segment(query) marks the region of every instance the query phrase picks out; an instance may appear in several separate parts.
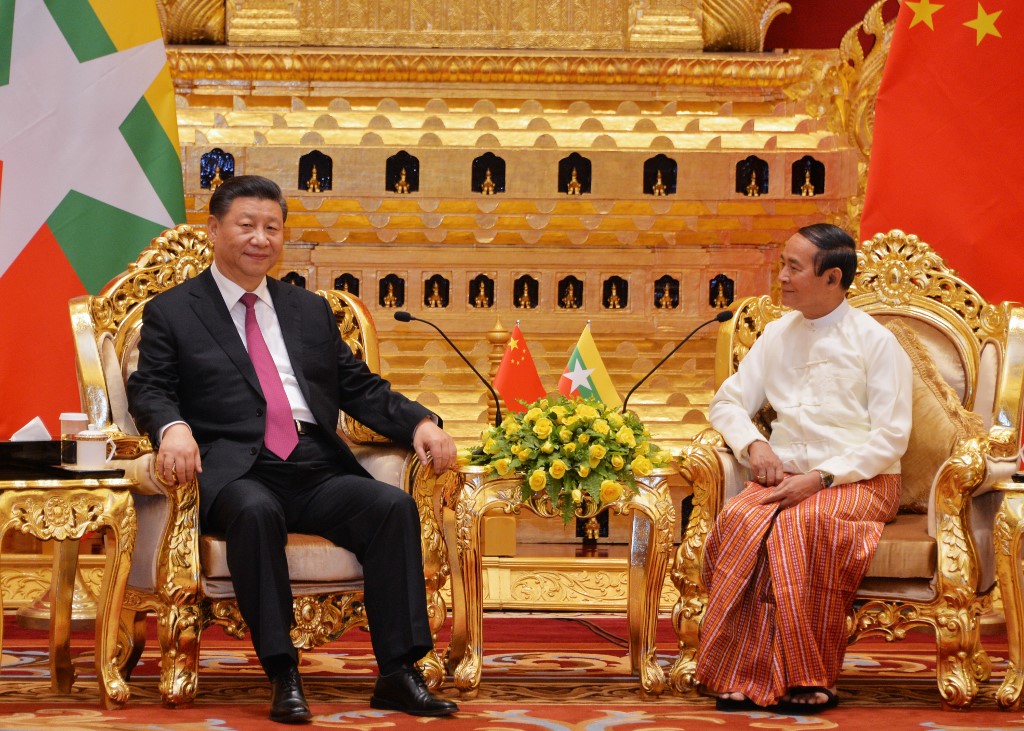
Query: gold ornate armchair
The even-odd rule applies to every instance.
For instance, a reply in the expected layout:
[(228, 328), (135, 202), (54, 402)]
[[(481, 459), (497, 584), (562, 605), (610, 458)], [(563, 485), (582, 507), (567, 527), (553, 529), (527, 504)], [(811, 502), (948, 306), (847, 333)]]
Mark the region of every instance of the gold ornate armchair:
[[(100, 295), (75, 298), (70, 303), (82, 399), (92, 418), (101, 421), (116, 438), (118, 465), (140, 485), (135, 495), (139, 529), (122, 616), (119, 660), (127, 677), (139, 659), (145, 642), (145, 615), (150, 612), (157, 614), (161, 662), (160, 694), (166, 706), (190, 705), (196, 693), (201, 631), (218, 624), (234, 637), (243, 638), (247, 629), (238, 611), (227, 568), (223, 541), (218, 536), (198, 534), (198, 484), (168, 487), (154, 477), (152, 446), (147, 436), (139, 434), (128, 412), (124, 383), (135, 367), (142, 311), (148, 299), (203, 271), (212, 262), (212, 248), (205, 234), (185, 225), (163, 232)], [(305, 650), (335, 639), (350, 628), (368, 626), (362, 603), (362, 569), (352, 554), (316, 536), (292, 535), (287, 548), (294, 598), (293, 643)], [(432, 630), (436, 634), (447, 613), (440, 591), (449, 571), (437, 518), (442, 478), (420, 464), (413, 450), (394, 445), (341, 412), (338, 428), (363, 466), (378, 479), (404, 488), (414, 496), (420, 510), (428, 609)], [(374, 371), (380, 370), (376, 333), (370, 314), (360, 300), (346, 292), (320, 291), (335, 313), (343, 339)], [(432, 651), (421, 663), (430, 686), (437, 687), (444, 677), (439, 657)]]
[[(1024, 354), (1024, 309), (1014, 303), (988, 304), (917, 237), (895, 230), (864, 242), (858, 253), (858, 272), (847, 300), (887, 324), (907, 351), (914, 366), (914, 420), (910, 445), (903, 459), (903, 494), (899, 516), (884, 529), (878, 549), (848, 621), (849, 641), (872, 635), (901, 640), (910, 628), (927, 627), (934, 631), (937, 643), (937, 680), (944, 707), (963, 708), (973, 701), (979, 680), (987, 679), (991, 666), (979, 642), (979, 615), (990, 607), (995, 578), (993, 522), (1001, 497), (992, 484), (1009, 478), (1017, 467)], [(724, 501), (741, 490), (748, 476), (715, 430), (707, 429), (682, 451), (678, 463), (681, 474), (694, 486), (693, 511), (673, 565), (672, 580), (680, 592), (672, 620), (679, 639), (679, 654), (668, 679), (676, 692), (693, 692), (699, 632), (708, 597), (701, 573), (706, 537)], [(784, 312), (766, 296), (739, 300), (734, 318), (719, 331), (716, 361), (716, 385), (730, 375), (768, 322)]]

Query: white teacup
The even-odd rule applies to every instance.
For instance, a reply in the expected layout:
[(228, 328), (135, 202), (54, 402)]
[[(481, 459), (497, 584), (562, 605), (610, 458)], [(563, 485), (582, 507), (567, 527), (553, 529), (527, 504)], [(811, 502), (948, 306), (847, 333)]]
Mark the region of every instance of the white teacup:
[(81, 470), (104, 470), (113, 457), (116, 450), (116, 446), (112, 438), (104, 431), (91, 429), (78, 432), (76, 440), (77, 454), (77, 468)]

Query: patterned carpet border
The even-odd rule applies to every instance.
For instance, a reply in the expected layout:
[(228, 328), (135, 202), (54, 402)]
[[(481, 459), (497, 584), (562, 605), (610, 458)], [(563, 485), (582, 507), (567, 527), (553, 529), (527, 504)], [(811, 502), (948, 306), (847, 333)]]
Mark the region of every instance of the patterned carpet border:
[[(821, 716), (798, 717), (766, 712), (718, 713), (709, 697), (643, 696), (630, 672), (624, 647), (625, 623), (620, 617), (592, 617), (580, 622), (521, 616), (486, 617), (483, 680), (476, 698), (461, 697), (448, 683), (441, 694), (460, 703), (461, 713), (446, 719), (420, 719), (368, 708), (376, 670), (365, 633), (350, 633), (337, 642), (304, 655), (301, 668), (314, 719), (311, 729), (417, 729), (427, 727), (453, 731), (688, 731), (692, 729), (740, 729), (886, 731), (1024, 731), (1024, 714), (998, 711), (993, 699), (1006, 666), (1006, 639), (1002, 636), (984, 638), (993, 666), (992, 679), (983, 683), (972, 710), (961, 713), (941, 712), (934, 676), (935, 640), (924, 634), (894, 644), (872, 639), (850, 647), (839, 683), (841, 706)], [(56, 695), (50, 689), (46, 634), (20, 630), (7, 618), (0, 678), (0, 731), (257, 731), (283, 728), (266, 720), (270, 689), (247, 643), (230, 639), (213, 630), (203, 634), (199, 694), (194, 708), (170, 710), (161, 706), (157, 686), (159, 660), (155, 641), (151, 640), (131, 681), (132, 698), (126, 709), (102, 711), (94, 675), (91, 636), (75, 633), (72, 650), (78, 678), (70, 696)], [(673, 658), (674, 638), (663, 630), (659, 637), (659, 659), (667, 669)]]

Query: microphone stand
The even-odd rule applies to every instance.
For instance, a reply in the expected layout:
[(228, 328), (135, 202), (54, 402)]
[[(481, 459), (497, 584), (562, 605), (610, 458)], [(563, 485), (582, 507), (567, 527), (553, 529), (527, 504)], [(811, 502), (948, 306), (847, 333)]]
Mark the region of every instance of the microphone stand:
[(445, 333), (441, 329), (441, 328), (432, 322), (415, 316), (405, 311), (396, 311), (394, 315), (395, 319), (400, 322), (418, 321), (426, 324), (434, 328), (461, 358), (471, 370), (485, 386), (493, 397), (495, 401), (496, 410), (494, 427), (500, 426), (502, 419), (499, 395), (492, 386), (478, 371), (463, 353)]
[(638, 382), (633, 387), (627, 394), (624, 400), (620, 413), (625, 414), (628, 401), (632, 394), (656, 371), (690, 339), (696, 333), (706, 326), (714, 322), (725, 322), (732, 318), (734, 314), (732, 310), (724, 310), (715, 317), (697, 326), (665, 356)]

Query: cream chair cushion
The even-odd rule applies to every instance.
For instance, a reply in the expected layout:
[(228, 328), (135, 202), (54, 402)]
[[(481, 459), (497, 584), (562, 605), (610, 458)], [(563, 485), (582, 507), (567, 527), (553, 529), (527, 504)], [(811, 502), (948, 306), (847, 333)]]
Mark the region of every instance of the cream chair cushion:
[(913, 404), (912, 429), (908, 448), (901, 461), (903, 491), (900, 510), (927, 514), (933, 480), (942, 464), (953, 451), (954, 446), (959, 440), (984, 435), (984, 429), (981, 418), (963, 407), (957, 394), (945, 381), (934, 364), (925, 345), (912, 328), (898, 318), (887, 322), (886, 326), (896, 337), (910, 358), (913, 369)]

